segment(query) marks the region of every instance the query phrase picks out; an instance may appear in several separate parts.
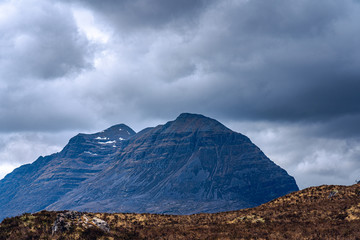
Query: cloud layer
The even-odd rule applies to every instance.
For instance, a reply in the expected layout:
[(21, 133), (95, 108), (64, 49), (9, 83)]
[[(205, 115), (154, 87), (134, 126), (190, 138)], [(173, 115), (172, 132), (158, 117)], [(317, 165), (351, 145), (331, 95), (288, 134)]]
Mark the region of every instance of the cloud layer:
[[(360, 164), (356, 161), (360, 153), (358, 146), (360, 134), (360, 94), (360, 51), (357, 45), (360, 39), (358, 24), (360, 17), (360, 3), (354, 0), (336, 1), (287, 0), (265, 1), (258, 0), (196, 1), (127, 1), (57, 1), (28, 0), (24, 1), (3, 1), (0, 5), (1, 16), (0, 21), (0, 130), (4, 135), (33, 133), (42, 134), (99, 130), (115, 123), (124, 122), (137, 130), (175, 118), (180, 112), (198, 112), (215, 118), (250, 136), (271, 158), (294, 175), (302, 187), (324, 183), (342, 183), (350, 184), (359, 172)], [(12, 160), (0, 159), (4, 164)], [(35, 159), (25, 158), (24, 163)]]

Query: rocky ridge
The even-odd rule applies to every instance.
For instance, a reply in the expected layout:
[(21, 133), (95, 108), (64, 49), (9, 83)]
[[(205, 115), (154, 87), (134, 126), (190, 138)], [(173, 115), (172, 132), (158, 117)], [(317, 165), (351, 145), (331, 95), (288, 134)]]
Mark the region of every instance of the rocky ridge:
[(86, 229), (94, 227), (98, 228), (107, 233), (111, 230), (107, 222), (90, 214), (74, 211), (65, 211), (57, 214), (56, 219), (52, 227), (52, 236), (64, 233), (71, 231), (75, 228), (76, 229), (77, 228)]

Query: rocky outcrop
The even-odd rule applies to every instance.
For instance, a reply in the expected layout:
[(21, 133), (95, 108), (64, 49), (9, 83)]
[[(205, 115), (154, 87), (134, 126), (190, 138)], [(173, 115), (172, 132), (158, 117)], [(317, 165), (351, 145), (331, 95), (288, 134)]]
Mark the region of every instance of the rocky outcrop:
[[(293, 177), (266, 157), (264, 153), (245, 136), (229, 129), (214, 119), (195, 114), (181, 114), (178, 118), (163, 125), (146, 129), (136, 134), (129, 128), (124, 125), (118, 125), (96, 134), (80, 134), (70, 140), (69, 144), (59, 153), (38, 160), (32, 164), (17, 169), (0, 182), (0, 207), (4, 216), (26, 211), (32, 212), (44, 209), (53, 210), (71, 209), (81, 211), (138, 212), (184, 214), (225, 211), (256, 206), (298, 189)], [(2, 194), (2, 189), (8, 194)]]
[(82, 214), (82, 213), (74, 211), (68, 211), (61, 213), (57, 214), (56, 219), (52, 227), (52, 235), (59, 233), (63, 233), (64, 232), (69, 231), (75, 221), (78, 222), (81, 220)]
[(110, 228), (107, 222), (103, 220), (96, 217), (93, 217), (90, 222), (91, 223), (93, 224), (102, 230), (106, 232), (109, 232), (110, 230)]
[(109, 232), (110, 228), (107, 222), (99, 218), (90, 215), (85, 213), (74, 211), (64, 211), (66, 212), (61, 212), (57, 214), (56, 219), (52, 227), (52, 235), (61, 234), (74, 230), (78, 227), (83, 228), (81, 229), (93, 228), (95, 227), (100, 229), (105, 232)]

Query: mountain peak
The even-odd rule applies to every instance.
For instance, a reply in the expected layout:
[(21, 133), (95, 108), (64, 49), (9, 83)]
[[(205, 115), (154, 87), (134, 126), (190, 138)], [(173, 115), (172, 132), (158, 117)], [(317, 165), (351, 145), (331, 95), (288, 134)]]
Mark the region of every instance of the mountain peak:
[(168, 122), (165, 126), (167, 125), (167, 131), (184, 132), (202, 131), (221, 132), (232, 132), (232, 131), (216, 120), (205, 116), (200, 114), (186, 113), (181, 113), (174, 121)]
[(125, 124), (118, 124), (104, 130), (100, 132), (89, 134), (80, 133), (69, 140), (69, 142), (61, 152), (64, 156), (69, 157), (74, 157), (80, 154), (85, 153), (93, 153), (89, 150), (93, 147), (101, 146), (104, 150), (106, 148), (108, 151), (105, 153), (108, 154), (113, 153), (117, 148), (118, 145), (124, 140), (128, 139), (137, 133)]
[(79, 134), (71, 139), (61, 152), (41, 158), (34, 163), (13, 171), (0, 181), (0, 218), (24, 212), (32, 212), (44, 209), (61, 209), (105, 211), (148, 212), (156, 213), (189, 214), (203, 212), (227, 211), (255, 206), (298, 189), (295, 180), (282, 169), (266, 157), (247, 137), (232, 131), (216, 120), (198, 114), (182, 113), (178, 118), (163, 125), (147, 129), (137, 134), (130, 128), (123, 124), (115, 125), (101, 132), (90, 134)]
[(130, 136), (135, 135), (136, 133), (135, 131), (126, 125), (124, 124), (117, 124), (115, 125), (110, 127), (99, 133), (97, 134), (102, 134), (109, 135), (107, 134), (114, 135), (114, 134), (117, 135), (120, 133), (124, 133)]
[(194, 119), (207, 118), (208, 120), (208, 117), (203, 116), (205, 115), (190, 113), (182, 113), (176, 118), (179, 119)]

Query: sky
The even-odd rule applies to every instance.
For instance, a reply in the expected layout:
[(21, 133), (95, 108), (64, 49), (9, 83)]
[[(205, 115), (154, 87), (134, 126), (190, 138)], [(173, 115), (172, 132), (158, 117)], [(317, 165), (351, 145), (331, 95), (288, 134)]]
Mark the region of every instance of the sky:
[(97, 132), (119, 123), (125, 123), (136, 131), (175, 119), (182, 112), (199, 113), (218, 120), (233, 130), (246, 135), (273, 161), (294, 176), (300, 188), (324, 184), (353, 184), (360, 176), (360, 0), (274, 0), (270, 1), (256, 0), (87, 0), (0, 0), (0, 179), (22, 164), (34, 162), (38, 157), (60, 151), (72, 136), (80, 132), (88, 133)]

